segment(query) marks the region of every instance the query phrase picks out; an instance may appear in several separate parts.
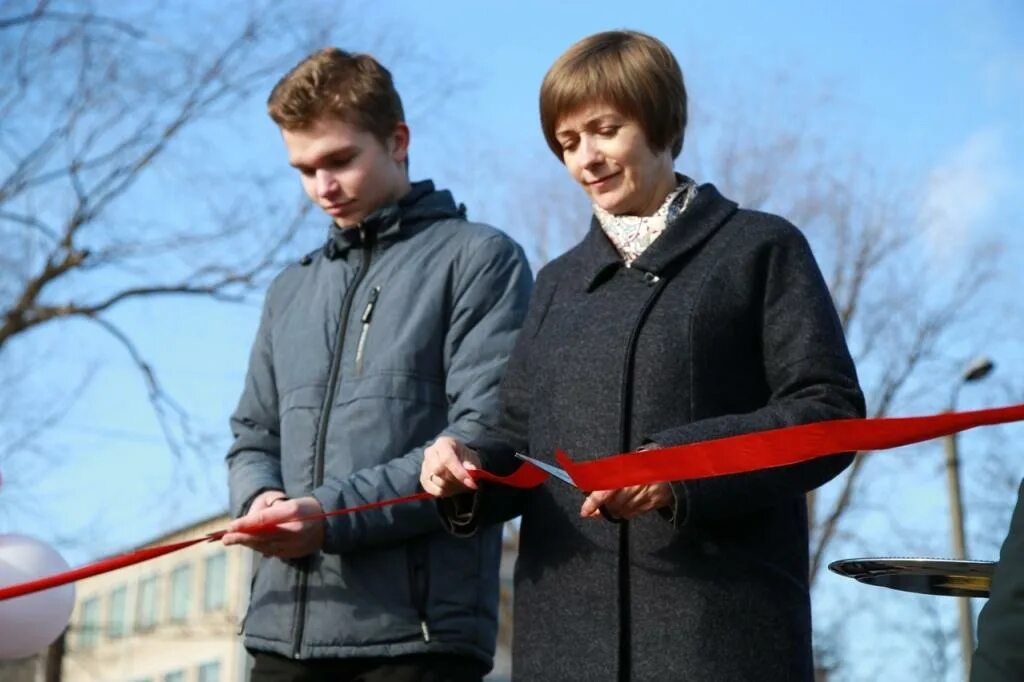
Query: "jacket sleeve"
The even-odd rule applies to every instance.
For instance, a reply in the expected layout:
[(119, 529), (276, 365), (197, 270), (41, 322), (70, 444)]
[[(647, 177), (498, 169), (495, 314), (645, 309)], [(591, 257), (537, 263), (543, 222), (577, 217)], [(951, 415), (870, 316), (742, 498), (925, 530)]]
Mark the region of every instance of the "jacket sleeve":
[[(514, 456), (515, 452), (528, 452), (530, 398), (529, 394), (530, 376), (529, 360), (533, 342), (555, 291), (547, 271), (542, 271), (538, 276), (523, 326), (511, 355), (500, 389), (501, 405), (498, 428), (487, 430), (466, 443), (480, 454), (483, 467), (490, 472), (502, 475), (511, 474), (521, 463)], [(524, 501), (533, 491), (514, 488), (482, 481), (478, 492), (439, 500), (437, 504), (446, 530), (454, 535), (471, 536), (481, 527), (510, 520), (521, 514)]]
[(1024, 679), (1024, 481), (1019, 490), (1017, 503), (1013, 513), (1008, 534), (1003, 544), (992, 581), (989, 600), (982, 609), (978, 619), (978, 645), (971, 667), (971, 682), (992, 682)]
[[(532, 285), (532, 276), (524, 254), (517, 244), (503, 235), (494, 235), (467, 252), (465, 265), (454, 276), (448, 329), (443, 350), (449, 425), (440, 433), (468, 443), (494, 426), (498, 412), (498, 388), (510, 353), (523, 320)], [(398, 542), (442, 529), (442, 522), (432, 499), (385, 507), (328, 519), (324, 551), (338, 553), (365, 547)], [(383, 464), (356, 472), (344, 479), (330, 479), (312, 492), (326, 512), (413, 494), (419, 490), (419, 479), (424, 447), (418, 447)]]
[[(788, 225), (765, 248), (761, 262), (754, 266), (760, 274), (751, 281), (760, 282), (760, 326), (764, 373), (771, 396), (764, 407), (745, 414), (735, 414), (704, 419), (647, 436), (645, 441), (666, 446), (680, 445), (775, 428), (836, 419), (863, 417), (866, 409), (856, 374), (832, 300), (807, 241), (799, 231)], [(744, 515), (808, 492), (832, 479), (851, 463), (854, 454), (845, 453), (790, 466), (741, 474), (672, 483), (676, 505), (669, 516), (677, 527), (690, 529)]]
[(244, 388), (238, 406), (229, 421), (234, 438), (226, 457), (229, 470), (230, 512), (236, 518), (245, 514), (252, 499), (260, 492), (271, 489), (284, 490), (281, 471), (278, 399), (271, 352), (270, 296), (268, 292), (255, 341), (252, 348)]

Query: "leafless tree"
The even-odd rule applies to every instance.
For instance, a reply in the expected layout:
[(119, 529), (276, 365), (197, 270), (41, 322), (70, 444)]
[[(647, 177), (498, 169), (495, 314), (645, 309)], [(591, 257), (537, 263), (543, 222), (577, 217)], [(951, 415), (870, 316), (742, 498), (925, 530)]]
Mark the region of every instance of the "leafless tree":
[[(267, 80), (295, 59), (305, 45), (299, 27), (288, 25), (273, 4), (224, 6), (216, 15), (179, 14), (163, 5), (120, 7), (116, 16), (103, 4), (43, 1), (6, 3), (0, 21), (0, 111), (4, 121), (0, 134), (0, 353), (9, 376), (29, 369), (12, 365), (12, 344), (37, 329), (77, 318), (93, 324), (124, 349), (141, 372), (151, 401), (171, 448), (178, 452), (190, 439), (188, 414), (164, 389), (132, 337), (109, 314), (128, 301), (179, 295), (236, 301), (260, 287), (279, 263), (303, 216), (296, 202), (291, 217), (278, 216), (253, 225), (251, 214), (238, 209), (240, 194), (207, 204), (159, 194), (167, 178), (183, 166), (210, 161), (215, 152), (192, 156), (184, 152), (195, 129), (229, 123), (232, 109), (266, 88)], [(20, 436), (6, 441), (8, 455), (49, 427), (62, 411), (50, 409), (44, 417), (22, 425)], [(208, 28), (185, 30), (183, 22), (190, 20)]]
[[(13, 0), (0, 9), (0, 239), (0, 403), (22, 404), (22, 409), (5, 413), (0, 464), (20, 454), (19, 472), (38, 456), (39, 438), (59, 420), (87, 372), (67, 385), (25, 388), (25, 378), (46, 363), (45, 353), (31, 353), (38, 331), (81, 321), (106, 335), (137, 367), (169, 448), (177, 455), (202, 449), (207, 435), (197, 432), (188, 410), (166, 390), (133, 329), (126, 328), (116, 312), (131, 304), (155, 305), (171, 296), (233, 302), (255, 299), (282, 264), (321, 239), (319, 235), (296, 239), (312, 216), (291, 175), (276, 167), (263, 171), (245, 158), (246, 136), (263, 115), (263, 99), (274, 81), (303, 55), (358, 27), (360, 14), (334, 2), (231, 2), (200, 5), (150, 2), (112, 5), (81, 0)], [(407, 40), (384, 30), (359, 30), (360, 44), (345, 47), (370, 51), (392, 66), (412, 61), (411, 74), (423, 77), (406, 93), (407, 109), (415, 112), (434, 107), (466, 83), (460, 76), (440, 80), (437, 55), (419, 55)], [(23, 408), (26, 392), (46, 406), (42, 411)]]

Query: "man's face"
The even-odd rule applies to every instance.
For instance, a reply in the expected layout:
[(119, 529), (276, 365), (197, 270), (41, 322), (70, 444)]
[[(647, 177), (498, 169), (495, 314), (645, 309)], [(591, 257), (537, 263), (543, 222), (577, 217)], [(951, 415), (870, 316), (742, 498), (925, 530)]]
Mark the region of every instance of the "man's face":
[(384, 143), (371, 133), (334, 118), (323, 118), (304, 130), (281, 130), (291, 165), (299, 171), (303, 187), (310, 199), (334, 219), (337, 225), (344, 228), (354, 226), (375, 210), (399, 199), (410, 187), (404, 163), (407, 157), (409, 138), (408, 126), (400, 122)]

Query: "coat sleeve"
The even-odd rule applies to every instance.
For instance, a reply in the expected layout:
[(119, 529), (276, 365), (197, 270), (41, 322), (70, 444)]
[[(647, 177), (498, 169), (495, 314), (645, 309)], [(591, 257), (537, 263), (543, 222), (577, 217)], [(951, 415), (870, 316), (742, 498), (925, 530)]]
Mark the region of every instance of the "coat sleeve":
[[(498, 389), (508, 358), (525, 315), (532, 284), (532, 275), (521, 248), (504, 235), (495, 235), (476, 245), (467, 256), (466, 264), (454, 278), (449, 326), (443, 348), (449, 423), (440, 435), (452, 436), (464, 442), (471, 441), (494, 426), (499, 404)], [(398, 542), (442, 529), (442, 521), (432, 500), (425, 500), (380, 508), (328, 519), (324, 550), (334, 554), (366, 547)], [(417, 447), (382, 464), (356, 472), (343, 479), (329, 479), (312, 492), (326, 512), (417, 493), (424, 447)]]
[[(554, 286), (547, 270), (539, 273), (522, 329), (508, 363), (500, 388), (501, 405), (498, 428), (486, 430), (466, 443), (479, 453), (485, 470), (501, 475), (511, 474), (521, 463), (514, 456), (515, 452), (529, 452), (530, 375), (530, 357), (533, 343), (554, 293)], [(437, 504), (446, 530), (458, 536), (471, 536), (481, 527), (504, 522), (521, 515), (524, 501), (533, 491), (514, 488), (482, 481), (478, 492), (439, 500)]]
[(272, 489), (284, 490), (281, 469), (278, 397), (272, 360), (271, 339), (270, 293), (267, 294), (255, 341), (251, 351), (245, 384), (238, 406), (229, 420), (234, 439), (226, 457), (229, 470), (230, 511), (235, 518), (245, 514), (252, 499), (260, 492)]
[[(764, 374), (770, 395), (765, 406), (748, 413), (712, 417), (650, 435), (644, 440), (669, 447), (781, 427), (838, 419), (864, 417), (865, 408), (856, 373), (833, 302), (807, 241), (799, 231), (787, 224), (758, 252), (757, 263), (741, 265), (758, 273), (751, 281), (759, 285), (752, 296), (760, 301), (760, 327)], [(672, 483), (676, 506), (668, 516), (678, 528), (692, 528), (745, 515), (810, 491), (832, 479), (852, 462), (853, 453), (844, 453), (791, 466), (727, 476)]]
[(1024, 482), (1022, 482), (1011, 521), (1009, 532), (1002, 546), (998, 563), (993, 576), (989, 600), (982, 609), (978, 619), (978, 645), (972, 664), (970, 682), (992, 682), (1024, 679)]

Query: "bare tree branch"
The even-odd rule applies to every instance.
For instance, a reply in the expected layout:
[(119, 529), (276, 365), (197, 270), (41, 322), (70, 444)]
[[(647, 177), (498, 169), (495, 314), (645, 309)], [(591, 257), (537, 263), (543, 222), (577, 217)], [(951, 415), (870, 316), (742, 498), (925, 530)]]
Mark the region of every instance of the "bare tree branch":
[[(124, 302), (183, 295), (236, 303), (260, 291), (274, 272), (295, 255), (296, 238), (308, 215), (308, 202), (290, 213), (281, 209), (280, 184), (268, 193), (262, 180), (241, 178), (234, 194), (199, 196), (209, 205), (198, 222), (193, 216), (201, 211), (175, 197), (161, 197), (157, 213), (151, 210), (154, 182), (162, 183), (169, 156), (186, 166), (185, 178), (192, 177), (188, 154), (197, 130), (215, 128), (232, 115), (236, 102), (258, 110), (263, 106), (249, 99), (254, 91), (267, 91), (274, 77), (308, 50), (303, 34), (281, 20), (298, 14), (266, 0), (255, 6), (241, 1), (215, 11), (216, 20), (198, 23), (219, 28), (208, 41), (189, 36), (184, 47), (174, 43), (181, 30), (155, 14), (146, 16), (145, 31), (125, 7), (107, 15), (57, 2), (40, 2), (1, 19), (0, 111), (5, 121), (0, 141), (0, 356), (14, 358), (11, 344), (30, 331), (63, 319), (88, 319), (126, 350), (144, 381), (147, 396), (171, 454), (179, 459), (204, 447), (185, 409), (170, 397), (130, 329), (105, 316)], [(27, 472), (43, 457), (39, 439), (57, 425), (63, 410), (9, 433), (1, 454)], [(195, 147), (194, 158), (207, 162), (212, 156), (208, 148)]]
[(129, 23), (111, 17), (88, 13), (79, 13), (56, 11), (49, 11), (45, 8), (49, 3), (41, 1), (34, 12), (8, 17), (0, 18), (0, 31), (40, 21), (49, 21), (61, 23), (88, 24), (111, 27), (120, 31), (135, 39), (142, 39), (146, 34)]
[(143, 377), (146, 385), (148, 398), (169, 447), (178, 458), (182, 457), (182, 442), (177, 435), (177, 431), (181, 432), (186, 443), (190, 440), (192, 433), (188, 411), (171, 398), (163, 388), (153, 368), (143, 357), (129, 336), (113, 323), (99, 316), (90, 316), (90, 319), (116, 339), (128, 353)]

